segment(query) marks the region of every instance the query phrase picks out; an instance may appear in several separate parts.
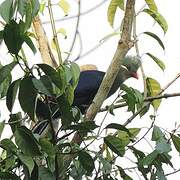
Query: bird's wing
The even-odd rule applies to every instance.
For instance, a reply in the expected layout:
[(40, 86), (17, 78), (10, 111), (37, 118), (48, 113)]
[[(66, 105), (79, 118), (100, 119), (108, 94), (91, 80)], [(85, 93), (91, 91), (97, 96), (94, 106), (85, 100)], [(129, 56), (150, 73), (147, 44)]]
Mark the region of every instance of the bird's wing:
[(80, 73), (79, 81), (74, 93), (74, 101), (73, 105), (77, 106), (78, 108), (81, 105), (89, 105), (92, 101), (98, 90), (103, 78), (105, 73), (100, 71), (94, 70), (90, 70), (88, 71), (84, 71)]

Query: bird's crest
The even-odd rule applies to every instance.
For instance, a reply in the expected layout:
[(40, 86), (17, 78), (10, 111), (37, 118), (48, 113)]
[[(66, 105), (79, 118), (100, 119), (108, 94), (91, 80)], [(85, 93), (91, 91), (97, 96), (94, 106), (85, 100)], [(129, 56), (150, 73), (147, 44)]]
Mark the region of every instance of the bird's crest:
[(133, 72), (137, 72), (137, 71), (140, 66), (141, 62), (139, 57), (135, 56), (127, 56), (125, 57), (124, 58), (122, 64), (124, 66), (129, 70), (127, 71)]

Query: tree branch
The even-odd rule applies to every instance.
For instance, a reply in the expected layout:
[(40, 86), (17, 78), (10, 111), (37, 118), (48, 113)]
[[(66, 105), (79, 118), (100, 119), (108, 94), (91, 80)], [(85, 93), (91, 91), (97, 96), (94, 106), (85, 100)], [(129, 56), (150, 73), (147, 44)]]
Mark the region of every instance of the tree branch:
[[(148, 97), (143, 101), (150, 101), (154, 100), (159, 99), (167, 98), (180, 96), (180, 92), (178, 93), (174, 93), (168, 94), (158, 95), (156, 96)], [(122, 103), (120, 104), (115, 104), (113, 107), (113, 109), (121, 108), (127, 106), (127, 103)], [(107, 107), (101, 108), (99, 112), (103, 112), (108, 110), (109, 106), (105, 106)]]
[[(111, 87), (117, 75), (121, 65), (122, 64), (122, 60), (127, 53), (129, 49), (133, 46), (133, 44), (131, 40), (132, 24), (134, 15), (134, 12), (135, 0), (127, 0), (126, 8), (125, 12), (124, 19), (122, 34), (121, 38), (119, 42), (115, 53), (111, 63), (106, 73), (99, 89), (93, 101), (93, 102), (88, 109), (86, 114), (85, 117), (86, 120), (94, 120), (94, 119), (100, 108), (103, 102), (106, 98)], [(73, 137), (72, 142), (74, 143), (81, 144), (82, 140), (82, 139), (77, 132)]]
[(124, 19), (123, 29), (122, 31), (122, 35), (117, 47), (117, 49), (114, 56), (112, 61), (107, 71), (95, 97), (93, 101), (93, 102), (88, 109), (86, 114), (85, 117), (88, 120), (93, 120), (98, 112), (103, 102), (106, 98), (113, 83), (117, 75), (119, 70), (122, 63), (122, 60), (127, 53), (130, 48), (131, 48), (133, 44), (131, 41), (132, 21), (133, 23), (134, 10), (135, 0), (128, 0), (127, 3)]
[(58, 65), (54, 57), (52, 52), (51, 51), (48, 41), (47, 37), (44, 30), (40, 19), (39, 16), (36, 16), (33, 20), (33, 25), (37, 38), (38, 43), (39, 45), (39, 49), (43, 62), (52, 66), (53, 67), (57, 67)]

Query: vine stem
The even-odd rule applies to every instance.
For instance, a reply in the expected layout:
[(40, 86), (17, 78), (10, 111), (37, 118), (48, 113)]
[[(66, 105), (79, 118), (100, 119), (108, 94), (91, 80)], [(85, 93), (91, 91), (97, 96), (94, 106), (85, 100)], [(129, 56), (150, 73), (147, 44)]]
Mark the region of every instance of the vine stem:
[(61, 52), (58, 40), (57, 35), (55, 24), (55, 21), (53, 15), (52, 9), (51, 0), (48, 0), (48, 7), (50, 18), (51, 25), (53, 34), (53, 37), (55, 44), (58, 56), (59, 61), (59, 65), (62, 64), (62, 59)]

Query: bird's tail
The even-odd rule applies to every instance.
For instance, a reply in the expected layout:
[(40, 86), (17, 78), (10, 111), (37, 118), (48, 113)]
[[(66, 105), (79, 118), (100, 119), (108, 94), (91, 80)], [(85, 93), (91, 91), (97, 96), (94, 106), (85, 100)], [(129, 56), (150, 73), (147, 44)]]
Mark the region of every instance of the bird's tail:
[[(32, 132), (35, 134), (37, 134), (41, 137), (47, 137), (48, 135), (48, 133), (52, 132), (51, 129), (49, 122), (49, 120), (41, 120), (43, 121), (39, 121), (32, 129)], [(56, 119), (53, 119), (53, 126), (55, 133), (58, 131), (58, 121), (60, 120)]]

